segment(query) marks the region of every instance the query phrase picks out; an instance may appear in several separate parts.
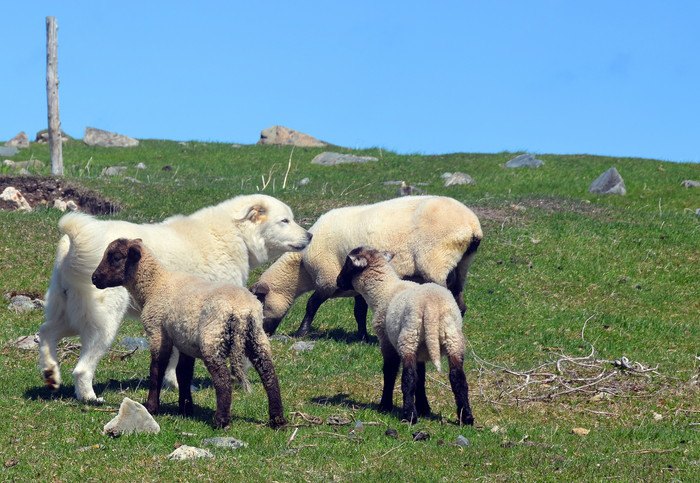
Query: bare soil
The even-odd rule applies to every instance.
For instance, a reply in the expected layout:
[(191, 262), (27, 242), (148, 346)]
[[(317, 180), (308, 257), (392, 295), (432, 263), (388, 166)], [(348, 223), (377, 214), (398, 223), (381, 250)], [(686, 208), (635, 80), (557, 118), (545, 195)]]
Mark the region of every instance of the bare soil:
[[(73, 182), (69, 182), (61, 178), (32, 176), (10, 176), (0, 175), (0, 192), (10, 185), (20, 191), (32, 208), (44, 206), (53, 207), (54, 200), (61, 199), (66, 202), (72, 199), (79, 207), (80, 211), (91, 214), (110, 214), (118, 212), (122, 208), (119, 204), (104, 197), (98, 193)], [(0, 200), (0, 210), (11, 211), (16, 208), (7, 201)]]

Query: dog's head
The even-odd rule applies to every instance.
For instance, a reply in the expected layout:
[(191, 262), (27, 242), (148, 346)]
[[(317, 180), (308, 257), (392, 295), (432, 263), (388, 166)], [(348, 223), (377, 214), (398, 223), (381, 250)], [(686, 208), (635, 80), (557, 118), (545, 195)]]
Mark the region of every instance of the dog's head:
[(296, 223), (291, 209), (284, 203), (272, 197), (260, 195), (255, 200), (248, 208), (244, 219), (254, 225), (256, 235), (264, 245), (268, 258), (275, 258), (285, 252), (292, 251), (301, 251), (310, 243), (312, 235)]
[(131, 239), (120, 238), (110, 243), (107, 248), (100, 263), (92, 275), (92, 283), (99, 289), (121, 286), (127, 283), (131, 280), (141, 258), (143, 248), (141, 239)]
[(353, 283), (357, 277), (368, 269), (386, 264), (391, 261), (394, 256), (392, 252), (381, 251), (367, 247), (357, 247), (350, 252), (347, 256), (344, 264), (336, 280), (336, 284), (340, 290), (354, 290)]

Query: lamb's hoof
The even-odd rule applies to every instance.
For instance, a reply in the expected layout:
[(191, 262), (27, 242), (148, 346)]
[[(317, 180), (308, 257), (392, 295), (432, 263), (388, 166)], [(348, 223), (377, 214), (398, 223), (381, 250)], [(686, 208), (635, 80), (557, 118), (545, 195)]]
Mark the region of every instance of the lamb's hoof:
[(369, 342), (369, 336), (366, 332), (364, 333), (358, 333), (357, 337), (360, 342), (367, 343)]
[(192, 417), (193, 415), (193, 405), (191, 401), (189, 401), (180, 405), (179, 411), (180, 409), (180, 414), (184, 417)]
[(297, 330), (297, 331), (293, 333), (293, 337), (297, 338), (301, 338), (307, 336), (309, 331), (306, 329), (301, 328)]
[(278, 429), (286, 425), (287, 423), (286, 419), (282, 416), (275, 416), (270, 419), (269, 423), (270, 427), (274, 429)]
[(378, 409), (380, 412), (389, 413), (393, 411), (393, 403), (389, 403), (381, 402)]
[(431, 415), (432, 413), (431, 409), (429, 405), (421, 406), (417, 405), (416, 409), (418, 414), (418, 416), (426, 417)]
[(467, 415), (463, 415), (460, 419), (459, 418), (460, 424), (465, 425), (473, 426), (474, 424), (474, 420), (473, 416), (471, 414)]
[(402, 418), (402, 422), (407, 422), (407, 423), (412, 425), (416, 424), (419, 420), (418, 415), (415, 410), (411, 411), (408, 411), (404, 410), (403, 413)]
[(226, 417), (218, 415), (215, 414), (213, 424), (216, 429), (224, 429), (228, 427), (230, 423), (230, 417)]

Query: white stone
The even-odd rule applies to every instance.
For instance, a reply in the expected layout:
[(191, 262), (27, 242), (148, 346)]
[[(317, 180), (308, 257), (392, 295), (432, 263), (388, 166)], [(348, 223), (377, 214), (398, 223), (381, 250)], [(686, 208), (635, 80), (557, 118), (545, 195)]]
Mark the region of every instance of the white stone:
[(204, 449), (186, 445), (182, 445), (176, 449), (170, 454), (168, 456), (168, 460), (187, 460), (201, 458), (214, 458), (214, 455), (210, 452)]
[(156, 434), (160, 432), (160, 427), (153, 417), (151, 416), (143, 405), (130, 399), (131, 398), (125, 397), (119, 409), (118, 415), (105, 425), (102, 433), (114, 437), (135, 433), (145, 433)]
[(13, 203), (18, 211), (24, 211), (31, 212), (32, 208), (22, 194), (15, 188), (11, 186), (7, 186), (0, 195), (0, 199)]

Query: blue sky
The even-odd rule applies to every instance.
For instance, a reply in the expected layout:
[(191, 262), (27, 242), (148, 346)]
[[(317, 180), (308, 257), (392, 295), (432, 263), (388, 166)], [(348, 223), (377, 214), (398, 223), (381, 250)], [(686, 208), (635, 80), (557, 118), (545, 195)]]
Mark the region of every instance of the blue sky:
[(101, 2), (55, 1), (10, 2), (4, 6), (0, 35), (0, 139), (7, 140), (23, 129), (31, 137), (46, 126), (45, 49), (45, 16), (52, 15), (58, 19), (61, 122), (66, 133), (81, 138), (86, 125), (141, 138), (255, 143), (262, 129), (279, 123), (336, 144), (354, 148), (378, 146), (403, 153), (530, 151), (534, 153), (583, 153), (700, 162), (700, 1), (400, 1), (305, 1), (227, 2), (141, 1)]

